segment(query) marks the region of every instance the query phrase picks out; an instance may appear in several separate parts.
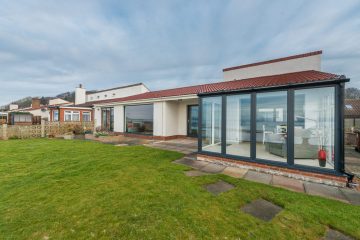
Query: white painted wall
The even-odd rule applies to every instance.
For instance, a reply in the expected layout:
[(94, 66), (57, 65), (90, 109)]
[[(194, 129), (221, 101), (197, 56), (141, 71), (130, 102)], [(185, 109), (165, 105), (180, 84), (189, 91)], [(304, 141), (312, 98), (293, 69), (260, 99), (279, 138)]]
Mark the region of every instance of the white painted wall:
[(95, 127), (101, 127), (101, 108), (99, 107), (95, 107), (94, 112), (94, 119)]
[(295, 72), (308, 70), (312, 70), (321, 71), (321, 54), (305, 57), (293, 59), (285, 61), (278, 62), (249, 67), (232, 70), (224, 72), (224, 81), (238, 80), (243, 79), (257, 77), (261, 76), (265, 76)]
[(20, 107), (16, 104), (10, 104), (9, 107), (10, 112), (11, 110), (15, 110), (19, 108)]
[(145, 85), (141, 84), (139, 85), (138, 85), (127, 87), (116, 89), (104, 91), (96, 92), (98, 93), (87, 94), (86, 96), (86, 100), (87, 102), (103, 100), (110, 99), (120, 98), (143, 93), (148, 92), (149, 92)]
[(30, 112), (30, 113), (34, 115), (32, 116), (39, 116), (43, 119), (45, 119), (49, 120), (50, 118), (50, 111), (46, 109), (37, 109), (33, 110), (24, 110), (24, 112)]
[(153, 107), (154, 115), (153, 135), (156, 136), (164, 136), (164, 115), (163, 110), (164, 106), (164, 102), (155, 102)]
[(164, 102), (164, 109), (163, 107), (164, 112), (163, 117), (164, 115), (164, 123), (165, 129), (164, 136), (169, 136), (178, 135), (178, 118), (179, 120), (178, 113), (178, 105), (179, 105), (177, 101), (167, 101), (169, 102)]
[(86, 89), (85, 89), (81, 87), (77, 87), (76, 89), (75, 87), (75, 102), (76, 106), (78, 104), (82, 104), (86, 102)]
[(114, 132), (119, 132), (123, 133), (125, 131), (124, 114), (124, 107), (123, 105), (119, 105), (114, 107)]

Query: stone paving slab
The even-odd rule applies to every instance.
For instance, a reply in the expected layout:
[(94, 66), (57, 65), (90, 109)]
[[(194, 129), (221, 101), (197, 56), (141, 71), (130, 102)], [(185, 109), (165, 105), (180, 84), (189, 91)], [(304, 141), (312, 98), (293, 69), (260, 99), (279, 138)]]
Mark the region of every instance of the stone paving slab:
[(344, 234), (333, 229), (328, 229), (326, 232), (325, 237), (322, 239), (327, 240), (352, 240), (354, 239), (350, 237), (345, 235)]
[(225, 166), (212, 163), (207, 164), (205, 167), (204, 167), (200, 169), (201, 171), (209, 173), (218, 173), (222, 172), (225, 168)]
[(294, 179), (282, 176), (280, 176), (274, 175), (272, 181), (272, 185), (284, 188), (295, 191), (299, 192), (303, 192), (305, 191), (303, 183), (301, 180)]
[(270, 183), (272, 179), (272, 175), (264, 173), (254, 171), (250, 170), (249, 170), (244, 177), (244, 178), (248, 180), (257, 182), (266, 184), (270, 184)]
[(340, 191), (338, 187), (335, 187), (317, 183), (305, 182), (304, 184), (305, 192), (311, 195), (321, 196), (323, 197), (330, 198), (342, 201), (348, 203), (348, 201), (345, 197), (343, 193)]
[(194, 177), (206, 175), (209, 175), (209, 173), (201, 172), (203, 171), (193, 170), (188, 170), (190, 171), (185, 171), (185, 175), (190, 177)]
[(188, 166), (189, 166), (196, 169), (200, 169), (208, 165), (208, 163), (206, 162), (194, 160), (185, 157), (185, 158), (180, 159), (173, 161), (176, 163), (182, 164)]
[(248, 169), (245, 169), (233, 167), (226, 167), (222, 172), (223, 174), (236, 178), (243, 178), (246, 173), (247, 173)]
[(247, 204), (241, 208), (242, 211), (255, 217), (264, 221), (271, 221), (278, 213), (282, 211), (281, 207), (263, 199), (257, 199), (248, 204)]
[(230, 190), (234, 188), (235, 188), (235, 186), (226, 182), (219, 180), (221, 181), (215, 182), (217, 183), (209, 184), (204, 186), (206, 190), (214, 194), (214, 195), (218, 195), (219, 194)]
[(360, 192), (354, 190), (342, 188), (340, 188), (340, 190), (345, 196), (348, 201), (353, 205), (355, 205), (360, 206)]

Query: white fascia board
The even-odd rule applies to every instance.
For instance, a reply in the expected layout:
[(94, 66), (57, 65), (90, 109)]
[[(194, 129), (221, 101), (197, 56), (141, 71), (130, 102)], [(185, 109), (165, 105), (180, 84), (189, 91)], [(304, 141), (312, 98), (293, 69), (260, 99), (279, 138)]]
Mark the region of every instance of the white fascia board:
[(58, 108), (65, 109), (73, 109), (88, 110), (92, 110), (92, 108), (90, 107), (75, 107), (65, 106), (61, 106)]
[(110, 106), (123, 105), (133, 105), (138, 104), (151, 103), (165, 101), (183, 100), (192, 99), (196, 99), (198, 98), (197, 94), (192, 94), (190, 95), (174, 96), (157, 98), (147, 99), (134, 100), (118, 102), (111, 102), (103, 104), (94, 104), (94, 107)]

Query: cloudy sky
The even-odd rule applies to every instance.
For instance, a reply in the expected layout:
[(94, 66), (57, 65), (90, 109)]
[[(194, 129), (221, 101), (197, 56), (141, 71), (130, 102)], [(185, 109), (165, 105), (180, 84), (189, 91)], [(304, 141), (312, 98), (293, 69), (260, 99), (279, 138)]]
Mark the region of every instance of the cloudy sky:
[(360, 87), (360, 1), (356, 0), (328, 1), (310, 1), (226, 0), (198, 0), (192, 1), (174, 0), (140, 1), (74, 0), (68, 1), (0, 0), (0, 105), (28, 96), (50, 96), (73, 90), (78, 83), (83, 83), (88, 90), (93, 90), (140, 82), (145, 83), (152, 90), (219, 81), (223, 78), (221, 68), (316, 50), (323, 50), (323, 71), (345, 74), (352, 79), (350, 86)]

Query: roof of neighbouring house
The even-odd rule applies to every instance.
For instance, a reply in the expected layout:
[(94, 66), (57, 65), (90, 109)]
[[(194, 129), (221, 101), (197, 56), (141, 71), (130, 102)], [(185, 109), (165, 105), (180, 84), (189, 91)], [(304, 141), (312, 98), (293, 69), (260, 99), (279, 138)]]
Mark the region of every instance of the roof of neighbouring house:
[(99, 104), (121, 102), (139, 100), (143, 100), (179, 96), (201, 94), (225, 91), (248, 90), (248, 89), (265, 88), (302, 84), (309, 84), (321, 82), (342, 80), (344, 81), (348, 80), (344, 76), (328, 73), (311, 70), (310, 71), (306, 71), (290, 73), (268, 76), (258, 77), (239, 80), (228, 81), (215, 83), (192, 86), (170, 89), (148, 92), (144, 93), (121, 98), (112, 99), (96, 101), (91, 102), (91, 104)]
[(360, 117), (360, 99), (345, 99), (345, 103), (344, 116), (347, 117)]
[(223, 69), (223, 72), (239, 69), (256, 66), (261, 65), (269, 64), (272, 63), (286, 61), (301, 58), (313, 56), (322, 54), (322, 53), (321, 49), (320, 51), (316, 51), (307, 53), (290, 56), (286, 57), (280, 58), (264, 61), (248, 64), (237, 66), (226, 68)]

